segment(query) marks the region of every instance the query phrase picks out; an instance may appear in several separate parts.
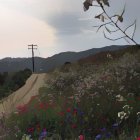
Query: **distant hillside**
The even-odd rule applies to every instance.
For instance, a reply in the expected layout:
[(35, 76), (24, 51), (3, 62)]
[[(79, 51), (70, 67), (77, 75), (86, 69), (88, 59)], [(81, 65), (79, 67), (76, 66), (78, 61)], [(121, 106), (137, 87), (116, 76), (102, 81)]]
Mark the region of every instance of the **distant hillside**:
[[(26, 68), (32, 69), (32, 59), (30, 58), (5, 58), (1, 60), (0, 61), (0, 72), (18, 72), (16, 71), (24, 70)], [(40, 70), (42, 66), (43, 61), (47, 60), (44, 58), (36, 57), (35, 59), (36, 71), (40, 71)]]
[[(62, 65), (67, 61), (73, 62), (79, 60), (79, 59), (87, 57), (91, 55), (94, 55), (100, 52), (111, 51), (117, 50), (129, 47), (127, 46), (106, 46), (108, 47), (99, 48), (95, 48), (88, 50), (80, 52), (65, 52), (58, 54), (57, 54), (53, 56), (48, 58), (44, 58), (36, 57), (35, 60), (35, 66), (36, 72), (46, 72), (53, 69), (58, 66)], [(14, 72), (25, 69), (26, 68), (32, 69), (32, 59), (30, 58), (5, 58), (1, 60), (0, 61), (0, 72)]]
[(93, 55), (87, 56), (89, 57), (82, 58), (79, 60), (78, 61), (80, 64), (87, 63), (100, 64), (106, 62), (110, 59), (115, 60), (115, 59), (119, 59), (121, 57), (126, 53), (134, 54), (138, 51), (139, 51), (140, 48), (137, 46), (132, 46), (130, 47), (124, 48), (120, 50), (116, 50), (112, 51), (108, 50), (109, 51), (103, 51)]

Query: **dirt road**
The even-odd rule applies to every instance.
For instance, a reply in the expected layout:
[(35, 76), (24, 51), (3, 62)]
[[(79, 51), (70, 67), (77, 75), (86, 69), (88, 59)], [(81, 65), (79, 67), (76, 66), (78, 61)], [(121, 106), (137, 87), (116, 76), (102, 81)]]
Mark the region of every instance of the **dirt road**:
[(21, 105), (28, 103), (28, 102), (32, 96), (37, 95), (40, 87), (42, 87), (46, 84), (45, 83), (46, 74), (32, 74), (30, 78), (27, 80), (25, 85), (15, 92), (6, 98), (0, 101), (0, 115), (3, 111), (3, 113), (8, 114), (15, 110), (16, 106)]

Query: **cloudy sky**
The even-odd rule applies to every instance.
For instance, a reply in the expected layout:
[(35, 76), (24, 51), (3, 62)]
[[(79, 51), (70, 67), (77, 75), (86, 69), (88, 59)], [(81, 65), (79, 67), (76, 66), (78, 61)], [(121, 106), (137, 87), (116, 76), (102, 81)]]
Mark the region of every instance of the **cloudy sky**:
[[(39, 47), (39, 51), (35, 51), (36, 56), (48, 57), (60, 52), (71, 51), (81, 51), (93, 48), (103, 47), (108, 45), (117, 44), (128, 44), (123, 40), (114, 42), (104, 39), (102, 32), (96, 33), (96, 29), (91, 26), (93, 26), (101, 23), (99, 21), (94, 19), (94, 16), (99, 13), (101, 9), (93, 7), (88, 11), (84, 13), (83, 6), (83, 0), (22, 0), (0, 0), (0, 58), (7, 57), (30, 57), (32, 52), (28, 50), (28, 44), (37, 44)], [(140, 1), (138, 0), (110, 0), (111, 7), (107, 10), (110, 14), (117, 13), (121, 13), (126, 2), (126, 9), (124, 21), (121, 27), (123, 28), (128, 25), (132, 23), (137, 18), (137, 30), (135, 35), (135, 39), (139, 44), (140, 42), (139, 38), (140, 34), (140, 7), (139, 9)], [(111, 37), (117, 37), (116, 36)]]

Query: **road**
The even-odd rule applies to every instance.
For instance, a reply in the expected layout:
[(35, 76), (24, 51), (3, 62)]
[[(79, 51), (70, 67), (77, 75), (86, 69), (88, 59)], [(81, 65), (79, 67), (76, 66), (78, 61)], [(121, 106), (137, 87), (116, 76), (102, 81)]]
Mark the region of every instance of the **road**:
[(28, 103), (31, 97), (37, 95), (39, 92), (40, 87), (43, 87), (45, 85), (45, 81), (47, 74), (43, 73), (45, 74), (32, 74), (26, 82), (24, 86), (19, 89), (6, 98), (4, 98), (4, 99), (0, 101), (0, 114), (4, 113), (5, 114), (9, 114), (14, 111), (17, 106), (22, 105)]

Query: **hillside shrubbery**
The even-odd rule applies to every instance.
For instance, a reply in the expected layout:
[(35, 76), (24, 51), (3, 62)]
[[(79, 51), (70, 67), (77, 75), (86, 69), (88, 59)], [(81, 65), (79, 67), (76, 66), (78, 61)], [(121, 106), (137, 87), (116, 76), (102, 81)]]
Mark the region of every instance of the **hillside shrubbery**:
[(8, 95), (14, 91), (15, 91), (24, 85), (27, 79), (31, 74), (32, 73), (31, 70), (27, 69), (17, 72), (13, 73), (9, 73), (5, 72), (6, 73), (0, 73), (0, 99), (1, 99), (8, 96)]
[[(86, 63), (78, 65), (79, 64), (72, 64), (69, 68), (69, 72), (62, 69), (56, 69), (54, 72), (50, 73), (50, 76), (47, 80), (47, 86), (39, 90), (41, 91), (39, 96), (32, 97), (29, 103), (25, 105), (17, 107), (17, 112), (14, 113), (9, 120), (9, 127), (14, 125), (16, 129), (9, 134), (17, 139), (24, 139), (25, 137), (32, 138), (35, 140), (39, 138), (41, 140), (50, 138), (61, 139), (78, 139), (79, 136), (84, 136), (86, 140), (92, 140), (90, 139), (101, 140), (106, 140), (108, 139), (113, 140), (117, 139), (122, 140), (128, 139), (133, 140), (140, 135), (140, 85), (139, 87), (140, 79), (140, 49), (135, 53), (126, 52), (120, 57), (116, 60), (107, 60), (107, 62), (97, 66), (93, 63), (88, 64)], [(11, 134), (15, 134), (16, 132), (16, 137)]]

